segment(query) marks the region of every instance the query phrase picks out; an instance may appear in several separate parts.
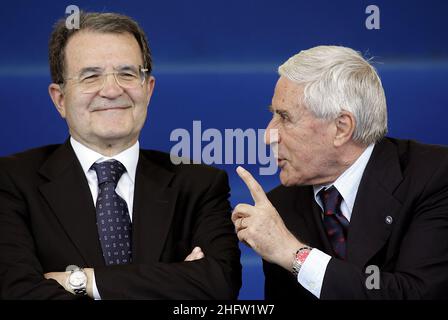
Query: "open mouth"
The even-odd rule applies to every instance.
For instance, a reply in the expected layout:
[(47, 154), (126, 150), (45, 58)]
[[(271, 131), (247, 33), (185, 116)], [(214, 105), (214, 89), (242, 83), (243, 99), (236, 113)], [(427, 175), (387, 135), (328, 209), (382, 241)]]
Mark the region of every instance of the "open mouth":
[(278, 158), (277, 161), (278, 166), (281, 168), (285, 165), (287, 160), (282, 158)]

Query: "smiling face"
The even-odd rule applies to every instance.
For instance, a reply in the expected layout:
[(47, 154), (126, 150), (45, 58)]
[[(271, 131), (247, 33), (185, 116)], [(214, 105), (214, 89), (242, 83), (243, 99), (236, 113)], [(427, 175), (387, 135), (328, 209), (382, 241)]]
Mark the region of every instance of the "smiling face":
[[(106, 154), (106, 150), (110, 148), (123, 150), (136, 142), (146, 119), (148, 105), (153, 91), (155, 81), (153, 77), (149, 77), (142, 86), (130, 89), (124, 89), (117, 84), (113, 75), (107, 75), (103, 89), (87, 94), (77, 80), (67, 80), (62, 90), (58, 84), (51, 84), (49, 88), (50, 94), (61, 116), (66, 119), (70, 133), (75, 139), (87, 146), (101, 153)], [(141, 50), (135, 38), (129, 33), (116, 34), (90, 31), (80, 31), (70, 38), (65, 49), (66, 78), (78, 77), (82, 70), (91, 69), (99, 69), (106, 74), (127, 66), (142, 66), (143, 62)]]
[(277, 139), (272, 141), (267, 133), (267, 143), (278, 146), (278, 164), (281, 169), (280, 176), (281, 183), (286, 186), (299, 185), (313, 185), (333, 182), (339, 172), (333, 168), (339, 168), (337, 161), (338, 157), (334, 143), (336, 128), (333, 122), (317, 118), (302, 104), (303, 87), (281, 76), (277, 83), (272, 101), (271, 111), (273, 112), (273, 117), (268, 126), (267, 130), (277, 129)]

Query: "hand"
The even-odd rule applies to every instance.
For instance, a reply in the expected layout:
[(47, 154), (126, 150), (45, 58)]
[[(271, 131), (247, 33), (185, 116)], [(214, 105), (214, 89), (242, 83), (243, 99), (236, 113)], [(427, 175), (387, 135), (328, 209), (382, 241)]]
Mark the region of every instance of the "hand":
[(69, 270), (65, 272), (53, 272), (45, 273), (44, 276), (47, 279), (52, 279), (57, 281), (64, 289), (68, 291), (66, 286), (68, 277), (70, 274)]
[(275, 208), (268, 199), (260, 184), (256, 181), (250, 173), (241, 167), (237, 167), (237, 172), (248, 188), (254, 201), (254, 205), (244, 204), (238, 204), (234, 209), (232, 216), (232, 220), (235, 226), (239, 240), (247, 244), (259, 254), (266, 261), (278, 264), (288, 270), (292, 269), (291, 268), (295, 252), (304, 245), (296, 239), (286, 227), (282, 219)]
[[(67, 291), (73, 294), (75, 294), (68, 287), (67, 282), (68, 284), (68, 278), (71, 272), (70, 271), (67, 271), (63, 272), (53, 272), (45, 273), (44, 276), (47, 279), (51, 279), (55, 280)], [(93, 287), (92, 282), (94, 269), (90, 268), (84, 268), (85, 273), (86, 271), (87, 279), (87, 285), (86, 289), (87, 291), (87, 295), (92, 298), (93, 298)]]
[(200, 247), (195, 247), (190, 254), (186, 257), (184, 261), (193, 261), (201, 259), (205, 257), (205, 256)]

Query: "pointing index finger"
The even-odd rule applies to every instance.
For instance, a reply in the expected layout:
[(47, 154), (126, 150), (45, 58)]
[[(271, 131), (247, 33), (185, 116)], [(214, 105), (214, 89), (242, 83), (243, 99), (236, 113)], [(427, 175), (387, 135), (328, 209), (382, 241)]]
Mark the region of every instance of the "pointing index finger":
[(251, 174), (246, 170), (243, 167), (239, 166), (236, 170), (241, 179), (242, 179), (248, 188), (255, 203), (255, 205), (264, 203), (269, 201), (262, 187), (261, 186)]

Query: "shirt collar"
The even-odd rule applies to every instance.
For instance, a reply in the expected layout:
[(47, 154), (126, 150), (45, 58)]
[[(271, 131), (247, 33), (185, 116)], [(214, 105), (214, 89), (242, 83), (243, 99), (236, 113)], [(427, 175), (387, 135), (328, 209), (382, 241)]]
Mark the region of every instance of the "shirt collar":
[(334, 183), (327, 185), (319, 185), (313, 186), (314, 194), (315, 198), (318, 199), (317, 195), (322, 189), (326, 189), (334, 185), (341, 195), (350, 210), (350, 214), (352, 213), (356, 197), (360, 182), (364, 172), (366, 166), (370, 158), (374, 148), (374, 144), (370, 144), (364, 151), (358, 159), (347, 169), (338, 177)]
[(87, 147), (76, 140), (72, 137), (70, 137), (70, 142), (75, 153), (80, 163), (85, 174), (89, 171), (94, 163), (97, 163), (112, 159), (120, 161), (125, 167), (127, 172), (133, 183), (135, 183), (136, 168), (137, 166), (139, 155), (139, 142), (137, 141), (134, 145), (118, 154), (112, 157), (105, 156)]

